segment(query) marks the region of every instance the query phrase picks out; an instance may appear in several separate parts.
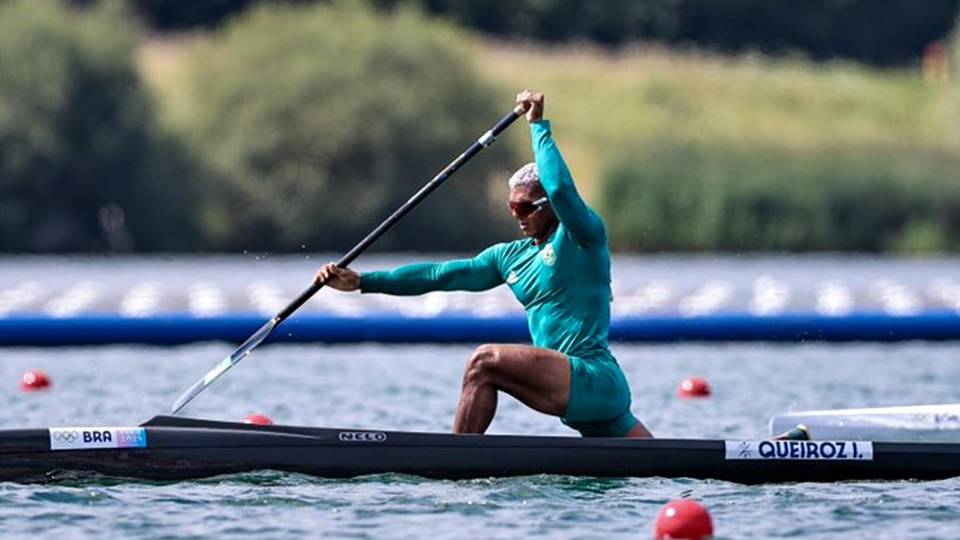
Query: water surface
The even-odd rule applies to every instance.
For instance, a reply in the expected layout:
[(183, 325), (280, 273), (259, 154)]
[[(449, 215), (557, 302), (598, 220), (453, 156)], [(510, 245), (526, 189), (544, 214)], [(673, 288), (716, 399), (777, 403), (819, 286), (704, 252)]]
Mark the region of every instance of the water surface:
[[(649, 537), (656, 510), (669, 499), (689, 496), (703, 501), (712, 513), (719, 538), (942, 538), (955, 536), (960, 524), (960, 481), (918, 482), (873, 482), (744, 486), (723, 482), (682, 479), (591, 479), (544, 476), (464, 481), (435, 481), (396, 475), (333, 481), (270, 471), (180, 483), (88, 481), (46, 486), (0, 483), (0, 536), (18, 538), (39, 532), (51, 537), (194, 538), (350, 537), (355, 538), (510, 538), (525, 537), (572, 538)], [(942, 403), (956, 401), (960, 380), (957, 344), (908, 343), (895, 345), (854, 344), (842, 345), (613, 345), (634, 389), (634, 412), (660, 437), (756, 438), (766, 436), (768, 416), (782, 411), (819, 408)], [(264, 345), (204, 393), (185, 412), (190, 416), (234, 420), (256, 411), (283, 423), (366, 428), (449, 431), (456, 404), (462, 367), (471, 346), (383, 346), (371, 344), (350, 346)], [(5, 409), (3, 427), (42, 427), (50, 425), (135, 424), (167, 411), (175, 396), (233, 349), (228, 344), (204, 344), (171, 348), (126, 346), (53, 349), (0, 349), (0, 401)], [(530, 411), (505, 396), (490, 432), (576, 435), (557, 421)], [(675, 398), (676, 385), (689, 374), (706, 377), (715, 392), (709, 400), (688, 401)], [(15, 388), (20, 374), (28, 368), (43, 368), (55, 382), (51, 392), (23, 394)]]

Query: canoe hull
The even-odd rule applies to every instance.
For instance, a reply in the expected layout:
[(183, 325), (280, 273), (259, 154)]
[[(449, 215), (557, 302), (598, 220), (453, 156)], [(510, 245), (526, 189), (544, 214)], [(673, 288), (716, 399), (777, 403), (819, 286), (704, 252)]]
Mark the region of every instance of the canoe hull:
[(259, 470), (278, 470), (332, 479), (390, 473), (415, 475), (427, 478), (458, 479), (538, 475), (542, 474), (595, 477), (679, 477), (723, 480), (747, 484), (779, 482), (829, 482), (851, 480), (937, 479), (960, 476), (960, 444), (860, 443), (859, 450), (851, 453), (851, 442), (785, 442), (658, 439), (651, 440), (497, 435), (480, 436), (278, 426), (263, 426), (163, 417), (157, 417), (144, 425), (145, 447), (52, 450), (50, 429), (0, 431), (0, 479), (27, 482), (47, 482), (90, 473), (112, 477), (172, 481)]

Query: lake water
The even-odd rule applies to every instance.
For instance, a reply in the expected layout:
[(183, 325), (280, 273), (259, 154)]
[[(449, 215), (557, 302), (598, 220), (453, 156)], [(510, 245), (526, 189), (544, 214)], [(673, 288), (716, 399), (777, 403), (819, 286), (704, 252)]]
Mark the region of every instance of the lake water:
[[(946, 538), (960, 530), (960, 480), (745, 486), (721, 482), (680, 479), (593, 479), (538, 477), (450, 482), (391, 475), (335, 481), (269, 472), (177, 483), (97, 482), (42, 486), (0, 483), (0, 537), (19, 538), (40, 533), (49, 537), (196, 538), (222, 537), (487, 538), (647, 538), (658, 508), (673, 497), (699, 498), (712, 511), (718, 538)], [(757, 344), (640, 346), (614, 343), (614, 350), (628, 375), (634, 395), (634, 411), (658, 437), (755, 438), (767, 436), (767, 417), (788, 410), (955, 402), (960, 384), (960, 344)], [(471, 346), (265, 345), (204, 393), (184, 412), (192, 416), (234, 421), (256, 411), (270, 415), (277, 423), (405, 430), (449, 431), (456, 405), (461, 371)], [(781, 299), (780, 309), (848, 308), (902, 310), (916, 305), (960, 309), (960, 261), (953, 259), (908, 260), (822, 255), (803, 257), (616, 257), (614, 261), (614, 310), (650, 309), (648, 301), (662, 299), (661, 310), (685, 305), (741, 310), (756, 298)], [(305, 287), (319, 262), (337, 258), (331, 255), (246, 256), (110, 258), (5, 257), (0, 263), (0, 312), (39, 312), (58, 316), (130, 306), (140, 310), (178, 310), (194, 306), (193, 297), (224, 299), (196, 305), (244, 310), (266, 297), (273, 298), (255, 309), (269, 314)], [(130, 425), (167, 411), (174, 398), (234, 348), (230, 344), (212, 343), (177, 347), (102, 347), (47, 349), (0, 349), (0, 396), (4, 428), (62, 425)], [(527, 410), (505, 397), (490, 432), (576, 435), (555, 420)], [(382, 299), (324, 292), (303, 309), (383, 308)], [(706, 377), (715, 392), (709, 400), (687, 401), (675, 398), (676, 385), (690, 374)], [(47, 371), (55, 386), (48, 392), (24, 394), (17, 390), (19, 375), (31, 367)], [(360, 258), (358, 268), (380, 268), (420, 257), (380, 255)], [(502, 289), (489, 294), (491, 311), (518, 309)], [(416, 311), (423, 303), (407, 298), (401, 308)], [(470, 296), (460, 303), (472, 306), (483, 296)], [(724, 302), (693, 302), (700, 297)]]
[[(90, 481), (48, 486), (0, 483), (0, 537), (19, 538), (34, 535), (68, 538), (290, 538), (295, 537), (430, 538), (649, 538), (657, 509), (671, 498), (692, 497), (702, 501), (712, 513), (718, 538), (954, 538), (960, 528), (960, 479), (932, 482), (870, 482), (752, 486), (684, 479), (589, 479), (545, 476), (465, 481), (435, 481), (392, 475), (333, 481), (288, 474), (263, 472), (172, 484)], [(614, 344), (615, 352), (628, 375), (634, 395), (633, 410), (657, 436), (725, 438), (766, 437), (769, 415), (799, 409), (955, 402), (960, 384), (960, 344), (907, 343), (894, 345), (755, 344), (646, 346)], [(190, 416), (234, 420), (258, 411), (280, 423), (407, 430), (449, 431), (456, 404), (462, 367), (472, 347), (423, 345), (397, 346), (366, 345), (342, 346), (270, 345), (260, 349), (210, 388), (185, 411)], [(169, 348), (124, 346), (52, 349), (0, 349), (0, 400), (4, 408), (3, 427), (134, 424), (166, 411), (175, 397), (234, 347), (212, 343)], [(505, 397), (490, 432), (575, 435), (556, 420), (530, 411)], [(675, 389), (689, 375), (705, 376), (713, 388), (713, 397), (698, 401), (676, 399)], [(24, 394), (16, 389), (20, 374), (31, 367), (47, 371), (55, 385), (47, 392)]]

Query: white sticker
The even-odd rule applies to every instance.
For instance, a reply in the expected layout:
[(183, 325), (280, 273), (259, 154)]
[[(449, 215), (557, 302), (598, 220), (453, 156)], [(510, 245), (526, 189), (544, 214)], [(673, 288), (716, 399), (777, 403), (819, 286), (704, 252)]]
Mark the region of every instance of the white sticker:
[(782, 441), (764, 440), (762, 441), (725, 441), (726, 459), (733, 460), (873, 460), (873, 451), (872, 442), (862, 441), (804, 441), (786, 440)]
[(50, 446), (51, 450), (113, 449), (122, 448), (145, 448), (147, 445), (145, 429), (140, 427), (66, 427), (62, 428), (49, 428)]
[(478, 141), (482, 146), (486, 147), (491, 145), (495, 142), (496, 138), (493, 134), (491, 130), (484, 133), (478, 140)]
[(231, 368), (233, 364), (230, 357), (227, 357), (220, 362), (217, 366), (205, 375), (204, 380), (204, 386), (208, 385), (216, 379), (227, 370)]

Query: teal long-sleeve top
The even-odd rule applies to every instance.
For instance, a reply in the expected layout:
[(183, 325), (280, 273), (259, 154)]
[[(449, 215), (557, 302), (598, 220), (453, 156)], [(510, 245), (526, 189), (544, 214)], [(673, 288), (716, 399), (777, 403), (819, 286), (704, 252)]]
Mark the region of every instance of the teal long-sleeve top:
[(506, 283), (525, 310), (533, 345), (584, 358), (612, 358), (608, 345), (611, 294), (610, 279), (610, 257), (605, 230), (601, 218), (581, 200), (570, 173), (551, 135), (550, 123), (544, 120), (530, 124), (534, 156), (541, 183), (560, 222), (548, 240), (537, 246), (531, 237), (494, 245), (469, 259), (407, 265), (388, 271), (365, 272), (361, 276), (361, 290), (365, 293), (385, 293), (395, 295), (417, 295), (433, 291), (484, 291)]

